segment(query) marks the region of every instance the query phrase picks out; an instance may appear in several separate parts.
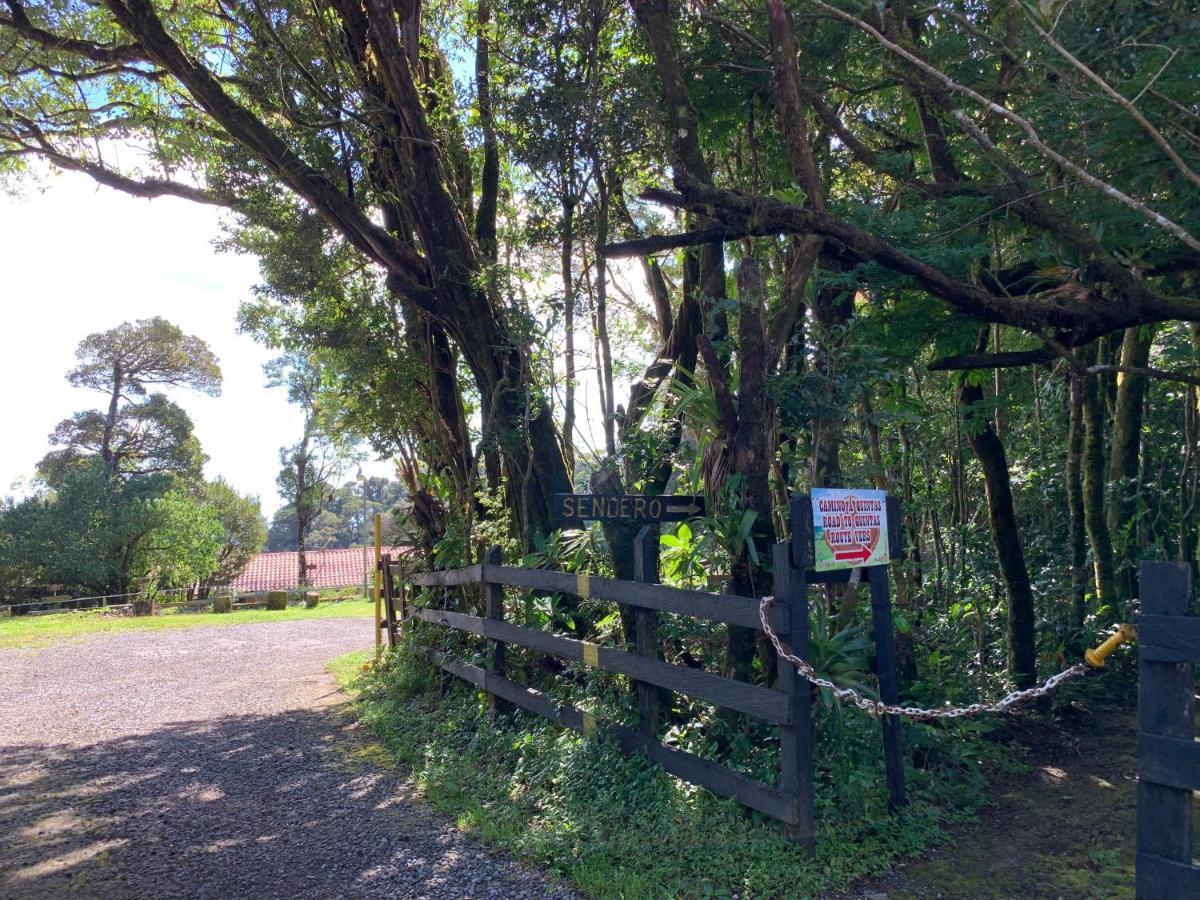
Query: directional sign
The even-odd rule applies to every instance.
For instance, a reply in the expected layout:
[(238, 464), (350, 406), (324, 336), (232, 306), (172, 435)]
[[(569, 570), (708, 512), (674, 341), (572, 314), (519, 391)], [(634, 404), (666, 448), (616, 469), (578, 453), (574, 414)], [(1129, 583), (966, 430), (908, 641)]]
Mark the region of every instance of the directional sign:
[(876, 490), (841, 489), (814, 489), (811, 496), (815, 553), (815, 570), (824, 571), (865, 566), (886, 565), (889, 560), (887, 505), (887, 492)]
[(622, 520), (651, 522), (680, 521), (705, 514), (704, 498), (697, 496), (595, 495), (571, 494), (554, 494), (554, 506), (558, 518), (565, 521), (604, 520)]

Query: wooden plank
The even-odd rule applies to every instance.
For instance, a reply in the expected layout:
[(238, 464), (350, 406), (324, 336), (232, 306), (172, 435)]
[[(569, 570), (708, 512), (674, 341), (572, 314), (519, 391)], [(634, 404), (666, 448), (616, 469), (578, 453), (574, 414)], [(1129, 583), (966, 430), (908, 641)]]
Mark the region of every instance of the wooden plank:
[(1138, 900), (1194, 900), (1200, 896), (1200, 868), (1190, 864), (1173, 861), (1153, 854), (1139, 852), (1136, 856), (1135, 867), (1135, 893)]
[[(1155, 883), (1159, 877), (1172, 881), (1172, 869), (1153, 860), (1186, 864), (1191, 862), (1192, 838), (1192, 793), (1180, 788), (1139, 780), (1137, 787), (1137, 843), (1139, 866), (1137, 879), (1138, 895), (1145, 898), (1165, 896), (1165, 885)], [(1139, 639), (1139, 686), (1138, 727), (1141, 734), (1188, 740), (1194, 738), (1194, 700), (1195, 688), (1192, 665), (1155, 659), (1147, 654), (1147, 646)], [(1143, 561), (1139, 578), (1143, 619), (1171, 619), (1175, 625), (1187, 622), (1186, 613), (1191, 596), (1191, 570), (1189, 564)], [(1140, 862), (1144, 855), (1149, 861), (1144, 873)], [(1152, 638), (1156, 626), (1150, 625)]]
[(792, 559), (796, 566), (809, 570), (815, 565), (815, 552), (812, 522), (812, 507), (810, 494), (793, 494), (789, 504), (789, 512), (792, 541)]
[(1177, 615), (1162, 615), (1146, 614), (1138, 617), (1137, 623), (1139, 651), (1143, 659), (1166, 662), (1200, 663), (1200, 618), (1185, 617)]
[(1193, 739), (1139, 733), (1137, 743), (1139, 780), (1191, 791), (1200, 790), (1200, 743)]
[[(502, 586), (494, 584), (484, 584), (485, 613), (488, 619), (499, 622), (504, 620), (504, 595)], [(501, 641), (489, 641), (491, 661), (491, 671), (498, 676), (504, 676), (506, 672), (506, 644)], [(503, 550), (497, 545), (493, 545), (484, 553), (483, 564), (498, 565), (503, 561)], [(510, 706), (509, 701), (491, 694), (493, 712), (501, 713), (507, 712)]]
[[(866, 568), (870, 594), (876, 659), (876, 672), (881, 700), (890, 705), (898, 705), (899, 699), (893, 623), (889, 593), (888, 567), (881, 565)], [(903, 763), (902, 739), (899, 717), (891, 713), (882, 717), (884, 748), (885, 775), (889, 793), (889, 804), (893, 811), (907, 805)]]
[[(586, 587), (588, 596), (634, 606), (762, 630), (758, 615), (758, 601), (752, 598), (665, 587), (661, 585), (589, 576)], [(573, 574), (540, 569), (528, 569), (513, 567), (485, 566), (483, 576), (485, 581), (535, 590), (572, 594), (578, 594), (580, 589), (579, 577)], [(781, 610), (773, 610), (771, 625), (777, 630), (787, 628), (786, 613)]]
[(463, 631), (482, 637), (484, 636), (484, 620), (478, 617), (460, 613), (413, 606), (409, 609), (411, 617)]
[[(634, 580), (643, 583), (655, 583), (658, 579), (656, 546), (659, 538), (657, 526), (646, 525), (641, 528), (634, 541)], [(656, 660), (660, 658), (658, 638), (658, 611), (639, 607), (635, 609), (635, 639), (636, 651), (639, 655)], [(652, 738), (656, 737), (661, 719), (659, 697), (659, 688), (639, 680), (636, 684), (639, 704), (639, 733)]]
[(606, 671), (624, 675), (779, 724), (787, 724), (792, 716), (790, 699), (779, 691), (730, 679), (626, 652), (507, 623), (448, 611), (414, 609), (413, 614), (425, 620), (492, 639), (520, 645), (561, 658), (585, 663)]
[[(721, 796), (732, 798), (743, 805), (785, 822), (794, 821), (795, 813), (793, 801), (777, 790), (719, 765), (686, 752), (667, 747), (654, 740), (622, 726), (605, 723), (602, 729), (615, 735), (624, 755), (641, 752), (669, 773)], [(597, 728), (596, 721), (572, 705), (555, 701), (546, 695), (479, 668), (433, 654), (435, 664), (486, 691), (553, 721), (561, 726), (586, 734)]]
[(410, 579), (413, 585), (435, 587), (450, 587), (468, 584), (480, 583), (482, 579), (483, 564), (478, 564), (463, 568), (414, 574)]
[[(791, 662), (779, 657), (777, 672), (779, 689), (792, 698), (793, 707), (792, 724), (780, 727), (780, 787), (783, 793), (795, 799), (796, 822), (788, 827), (789, 837), (811, 856), (815, 854), (814, 774), (813, 751), (812, 692), (810, 683), (802, 677)], [(791, 563), (791, 543), (777, 543), (773, 548), (773, 566), (776, 603), (788, 605), (791, 628), (785, 639), (793, 653), (803, 659), (807, 659), (810, 651), (806, 570)]]

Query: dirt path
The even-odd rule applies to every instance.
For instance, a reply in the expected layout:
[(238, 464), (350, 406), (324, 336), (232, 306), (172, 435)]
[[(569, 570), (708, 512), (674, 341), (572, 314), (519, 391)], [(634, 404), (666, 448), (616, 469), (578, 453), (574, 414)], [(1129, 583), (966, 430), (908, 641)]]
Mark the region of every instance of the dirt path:
[[(984, 811), (975, 823), (954, 828), (950, 840), (927, 857), (897, 869), (889, 875), (858, 884), (841, 898), (859, 900), (914, 900), (922, 898), (969, 898), (973, 900), (1007, 900), (1011, 898), (1132, 898), (1135, 853), (1136, 719), (1133, 709), (1104, 709), (1090, 712), (1068, 708), (1054, 724), (1027, 717), (1013, 720), (1010, 738), (1038, 751), (1024, 755), (1029, 772), (1006, 779), (994, 787), (995, 806)], [(1200, 834), (1198, 830), (1196, 853), (1200, 856)]]
[(370, 621), (334, 619), (117, 634), (30, 651), (0, 650), (0, 898), (59, 896), (71, 892), (90, 897), (545, 897), (548, 888), (541, 878), (490, 854), (412, 798), (403, 777), (387, 769), (336, 708), (342, 701), (324, 667), (330, 658), (370, 644)]

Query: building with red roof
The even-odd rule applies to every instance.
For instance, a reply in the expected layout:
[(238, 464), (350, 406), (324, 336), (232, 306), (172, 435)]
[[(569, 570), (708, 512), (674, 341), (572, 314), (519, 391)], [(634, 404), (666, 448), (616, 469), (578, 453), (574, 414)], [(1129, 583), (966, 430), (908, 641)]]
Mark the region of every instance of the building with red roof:
[[(305, 550), (305, 560), (308, 571), (308, 586), (314, 588), (327, 588), (360, 585), (364, 582), (364, 551), (362, 546), (346, 548)], [(251, 559), (233, 583), (233, 589), (238, 594), (275, 590), (285, 590), (298, 586), (298, 552), (294, 551), (260, 553)], [(406, 552), (407, 548), (390, 547), (383, 550), (394, 558)], [(368, 571), (373, 571), (374, 559), (374, 548), (370, 546), (367, 550)]]

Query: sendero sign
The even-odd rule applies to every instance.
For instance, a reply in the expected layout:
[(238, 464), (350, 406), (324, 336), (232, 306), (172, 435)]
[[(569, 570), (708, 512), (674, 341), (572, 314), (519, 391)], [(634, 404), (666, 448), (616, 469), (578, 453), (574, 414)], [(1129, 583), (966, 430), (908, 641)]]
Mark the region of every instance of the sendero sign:
[(602, 520), (626, 520), (651, 522), (682, 521), (705, 513), (703, 497), (682, 495), (666, 496), (554, 494), (554, 507), (558, 518), (565, 521)]
[(865, 566), (887, 565), (889, 561), (886, 492), (878, 490), (838, 489), (814, 489), (811, 495), (816, 572)]

